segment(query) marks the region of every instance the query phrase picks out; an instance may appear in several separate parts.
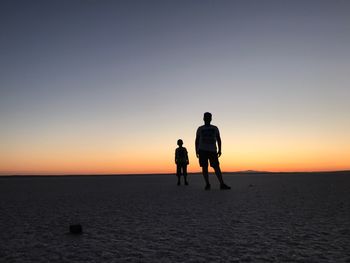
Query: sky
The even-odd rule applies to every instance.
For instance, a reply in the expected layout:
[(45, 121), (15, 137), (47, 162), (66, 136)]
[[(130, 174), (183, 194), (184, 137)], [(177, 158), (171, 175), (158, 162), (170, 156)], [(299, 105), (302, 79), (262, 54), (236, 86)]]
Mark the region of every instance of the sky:
[(191, 173), (200, 171), (194, 145), (196, 130), (203, 122), (203, 113), (209, 110), (213, 115), (212, 123), (220, 129), (222, 145), (221, 167), (223, 171), (261, 170), (266, 171), (322, 171), (350, 169), (350, 1), (343, 0), (315, 1), (290, 0), (268, 1), (241, 0), (223, 1), (194, 0), (130, 1), (92, 0), (28, 1), (0, 1), (0, 175), (29, 174), (68, 174), (169, 173), (175, 172), (174, 155), (177, 140), (181, 138), (189, 153), (190, 163), (188, 169)]

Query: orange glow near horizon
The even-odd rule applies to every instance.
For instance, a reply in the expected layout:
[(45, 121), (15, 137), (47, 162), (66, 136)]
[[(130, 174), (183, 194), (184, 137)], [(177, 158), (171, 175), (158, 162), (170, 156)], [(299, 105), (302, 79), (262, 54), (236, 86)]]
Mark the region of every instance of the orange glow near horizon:
[[(163, 130), (157, 129), (157, 123), (145, 127), (143, 131), (124, 132), (121, 136), (122, 140), (118, 141), (115, 137), (116, 132), (112, 130), (105, 134), (95, 130), (81, 134), (72, 134), (54, 131), (44, 136), (40, 134), (30, 135), (24, 134), (23, 138), (14, 138), (6, 142), (0, 154), (0, 175), (30, 174), (34, 175), (87, 174), (136, 174), (175, 173), (174, 154), (177, 139), (182, 138), (189, 153), (190, 164), (188, 168), (189, 172), (201, 172), (194, 150), (194, 129), (193, 124), (184, 124), (185, 129), (175, 126), (164, 126)], [(291, 125), (280, 129), (281, 125), (257, 125), (259, 129), (253, 127), (234, 125), (229, 122), (222, 122), (219, 126), (222, 139), (222, 155), (220, 159), (222, 172), (229, 172), (249, 170), (281, 172), (350, 170), (350, 143), (347, 138), (346, 129), (331, 130), (323, 129), (322, 132), (316, 129), (304, 128)]]
[[(164, 149), (160, 144), (149, 148), (138, 148), (134, 146), (122, 149), (117, 147), (113, 150), (79, 149), (72, 151), (62, 149), (52, 153), (41, 151), (32, 152), (26, 151), (16, 153), (16, 158), (7, 156), (1, 156), (0, 171), (1, 175), (28, 174), (38, 175), (69, 174), (139, 174), (162, 173), (175, 173), (173, 150)], [(230, 142), (223, 144), (223, 154), (220, 160), (222, 172), (228, 172), (250, 170), (278, 172), (322, 171), (343, 170), (349, 170), (350, 153), (346, 151), (349, 147), (341, 147), (336, 145), (332, 147), (325, 145), (319, 148), (309, 142), (308, 147), (302, 147), (303, 143), (292, 145), (292, 143), (279, 143), (275, 141), (275, 146), (268, 141), (260, 142), (249, 140), (244, 143)], [(192, 146), (187, 147), (189, 152), (190, 164), (188, 168), (188, 172), (199, 172), (200, 168)]]
[[(157, 168), (140, 162), (130, 162), (130, 166), (120, 168), (117, 164), (97, 163), (92, 163), (76, 162), (74, 166), (67, 163), (62, 165), (52, 164), (25, 166), (18, 166), (14, 169), (11, 167), (3, 169), (0, 174), (1, 175), (61, 175), (104, 174), (150, 174), (175, 173), (175, 165), (160, 164)], [(334, 171), (349, 170), (349, 166), (342, 164), (326, 163), (322, 165), (317, 165), (309, 162), (283, 163), (277, 163), (263, 162), (253, 165), (248, 161), (237, 164), (225, 163), (221, 159), (221, 168), (223, 172), (233, 172), (250, 170), (276, 172), (307, 172), (330, 171)], [(189, 173), (200, 172), (200, 168), (197, 162), (189, 164), (188, 171)], [(238, 160), (232, 163), (240, 162)], [(213, 172), (211, 168), (208, 171)]]

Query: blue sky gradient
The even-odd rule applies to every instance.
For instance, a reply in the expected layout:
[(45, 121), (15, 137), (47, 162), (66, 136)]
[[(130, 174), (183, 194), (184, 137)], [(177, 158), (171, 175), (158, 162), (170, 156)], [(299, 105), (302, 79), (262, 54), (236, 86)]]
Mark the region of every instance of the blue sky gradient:
[[(302, 169), (349, 169), (349, 157), (344, 157), (350, 150), (348, 136), (350, 132), (350, 1), (100, 1), (69, 1), (0, 1), (0, 75), (0, 111), (1, 173), (49, 173), (80, 172), (82, 155), (92, 164), (98, 155), (101, 160), (83, 172), (142, 172), (142, 168), (131, 168), (148, 163), (145, 172), (160, 172), (173, 170), (172, 154), (178, 138), (183, 138), (193, 161), (189, 170), (198, 170), (194, 155), (194, 139), (196, 128), (202, 124), (202, 114), (206, 111), (213, 112), (213, 123), (218, 125), (223, 135), (223, 167), (230, 170), (243, 169), (297, 170)], [(324, 152), (320, 161), (329, 160), (326, 164), (318, 166), (316, 159), (300, 164), (300, 152), (291, 149), (299, 143), (301, 152), (312, 154)], [(120, 161), (122, 153), (128, 153), (134, 161)], [(286, 159), (270, 161), (279, 154)], [(269, 156), (270, 160), (258, 160), (258, 156)], [(42, 165), (45, 160), (52, 165), (52, 169)], [(109, 166), (107, 170), (98, 170), (101, 166)], [(144, 160), (148, 152), (153, 158)], [(70, 161), (64, 160), (63, 156), (69, 156)], [(329, 159), (327, 153), (336, 157)], [(108, 165), (102, 159), (108, 159)]]

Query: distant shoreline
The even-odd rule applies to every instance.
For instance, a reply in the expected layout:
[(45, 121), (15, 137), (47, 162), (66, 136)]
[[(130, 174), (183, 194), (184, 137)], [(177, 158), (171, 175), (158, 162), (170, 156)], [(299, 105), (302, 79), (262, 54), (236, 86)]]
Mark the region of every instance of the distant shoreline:
[[(18, 174), (14, 175), (0, 175), (0, 178), (20, 178), (25, 177), (23, 178), (42, 177), (124, 177), (147, 176), (170, 176), (176, 173), (147, 173), (143, 174), (139, 173), (134, 174), (68, 174), (38, 175), (33, 174), (33, 175)], [(339, 174), (350, 175), (350, 170), (341, 170), (337, 171), (314, 171), (306, 172), (308, 171), (294, 172), (280, 172), (258, 171), (245, 171), (227, 172), (223, 172), (224, 175), (240, 176), (255, 175), (274, 175), (281, 174), (279, 175), (304, 174)], [(201, 175), (200, 171), (193, 173), (189, 173), (189, 175)]]

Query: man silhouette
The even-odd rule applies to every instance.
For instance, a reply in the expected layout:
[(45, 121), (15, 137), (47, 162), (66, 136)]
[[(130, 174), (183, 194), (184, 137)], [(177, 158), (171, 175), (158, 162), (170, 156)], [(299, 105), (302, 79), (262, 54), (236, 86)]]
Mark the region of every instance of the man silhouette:
[(212, 113), (206, 112), (203, 119), (205, 124), (197, 129), (195, 143), (196, 155), (199, 159), (199, 163), (202, 168), (202, 172), (206, 185), (204, 190), (210, 190), (210, 185), (208, 175), (208, 160), (210, 161), (210, 165), (214, 170), (217, 177), (220, 183), (220, 189), (225, 190), (232, 189), (227, 185), (225, 184), (223, 180), (218, 158), (221, 156), (221, 141), (219, 129), (215, 126), (210, 124), (212, 119)]

